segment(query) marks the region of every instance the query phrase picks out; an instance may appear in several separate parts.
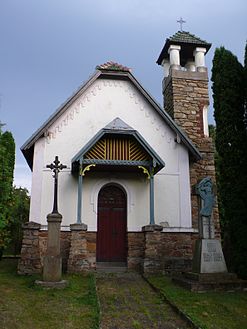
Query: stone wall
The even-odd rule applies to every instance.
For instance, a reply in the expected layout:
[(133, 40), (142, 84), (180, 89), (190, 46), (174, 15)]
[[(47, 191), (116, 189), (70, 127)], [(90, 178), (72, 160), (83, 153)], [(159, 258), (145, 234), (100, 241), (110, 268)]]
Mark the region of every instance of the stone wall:
[[(18, 274), (29, 274), (42, 273), (43, 263), (43, 258), (45, 255), (47, 247), (48, 231), (44, 230), (40, 230), (40, 224), (32, 222), (30, 222), (23, 225), (23, 237), (21, 253), (20, 258), (18, 265)], [(70, 244), (70, 237), (71, 233), (67, 231), (60, 232), (60, 236), (62, 263), (62, 268), (63, 272), (67, 272), (67, 265), (69, 256)]]
[(163, 89), (165, 107), (164, 108), (175, 121), (186, 133), (191, 140), (196, 144), (204, 137), (203, 130), (203, 124), (202, 115), (203, 107), (209, 105), (208, 86), (208, 79), (207, 72), (193, 72), (177, 70), (171, 70), (170, 74), (164, 82), (164, 91)]
[[(192, 141), (202, 155), (202, 160), (196, 162), (192, 160), (190, 166), (190, 173), (191, 189), (192, 193), (191, 197), (192, 207), (192, 226), (197, 229), (198, 225), (199, 204), (197, 195), (194, 192), (194, 187), (199, 181), (207, 176), (211, 176), (214, 183), (215, 183), (214, 147), (211, 138), (204, 135), (203, 126), (203, 107), (209, 105), (208, 86), (208, 77), (207, 72), (193, 72), (177, 70), (171, 70), (169, 75), (163, 82), (164, 108)], [(215, 226), (215, 231), (216, 237), (220, 238), (220, 231), (218, 207), (216, 202), (213, 213), (213, 217)]]
[(68, 262), (68, 273), (77, 273), (96, 269), (96, 232), (88, 232), (84, 230), (72, 230), (71, 235), (71, 245), (69, 253)]
[(145, 232), (145, 252), (143, 268), (143, 273), (155, 273), (159, 272), (166, 273), (173, 273), (191, 271), (192, 265), (192, 260), (195, 241), (198, 237), (198, 234), (192, 233), (170, 233), (159, 231), (152, 231)]
[(40, 228), (40, 224), (33, 222), (29, 222), (24, 224), (23, 225), (23, 236), (21, 252), (20, 259), (18, 265), (18, 274), (30, 274), (41, 273), (42, 269), (40, 254), (39, 234)]
[(128, 255), (127, 257), (128, 269), (132, 270), (141, 271), (142, 271), (143, 266), (144, 252), (144, 233), (142, 232), (129, 232), (128, 235)]
[[(194, 241), (198, 234), (186, 233), (170, 233), (152, 230), (145, 232), (129, 232), (127, 235), (128, 247), (127, 258), (127, 265), (129, 270), (148, 273), (163, 272), (175, 272), (191, 270), (192, 257)], [(90, 232), (83, 230), (74, 230), (70, 231), (61, 231), (61, 251), (63, 263), (63, 271), (73, 273), (96, 270), (96, 232)], [(43, 261), (47, 246), (47, 241), (48, 231), (40, 231), (40, 224), (31, 222), (24, 225), (24, 235), (22, 249), (18, 269), (18, 274), (27, 274), (42, 273)]]

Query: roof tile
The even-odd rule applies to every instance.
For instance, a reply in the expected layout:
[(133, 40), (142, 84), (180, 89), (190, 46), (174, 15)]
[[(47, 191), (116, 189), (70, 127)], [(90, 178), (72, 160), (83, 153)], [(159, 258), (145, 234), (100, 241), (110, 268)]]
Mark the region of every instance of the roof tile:
[(119, 71), (127, 72), (131, 72), (131, 69), (120, 64), (112, 61), (109, 61), (105, 63), (100, 65), (96, 66), (96, 69), (101, 70)]
[(192, 34), (188, 32), (183, 31), (179, 31), (174, 34), (174, 35), (169, 38), (168, 39), (168, 40), (173, 41), (185, 43), (194, 43), (198, 45), (200, 44), (203, 45), (208, 45), (210, 44), (206, 41), (201, 39), (193, 34)]

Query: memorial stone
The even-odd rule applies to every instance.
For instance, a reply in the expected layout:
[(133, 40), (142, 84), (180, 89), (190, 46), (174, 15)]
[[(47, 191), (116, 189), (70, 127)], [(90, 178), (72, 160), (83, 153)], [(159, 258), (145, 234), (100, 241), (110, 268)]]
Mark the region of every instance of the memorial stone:
[(227, 268), (222, 250), (221, 242), (215, 238), (213, 220), (212, 215), (215, 202), (215, 196), (213, 190), (213, 185), (212, 181), (210, 177), (206, 177), (197, 185), (196, 190), (199, 197), (200, 205), (201, 209), (199, 215), (199, 238), (196, 242), (194, 255), (193, 258), (193, 265), (192, 270), (196, 273), (222, 273), (227, 272)]

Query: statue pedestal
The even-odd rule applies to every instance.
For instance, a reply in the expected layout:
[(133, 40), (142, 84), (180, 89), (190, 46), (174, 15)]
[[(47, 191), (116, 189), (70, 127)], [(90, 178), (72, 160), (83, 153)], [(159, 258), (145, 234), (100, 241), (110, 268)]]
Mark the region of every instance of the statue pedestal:
[(44, 257), (43, 280), (44, 281), (53, 282), (57, 282), (61, 280), (62, 272), (62, 261), (60, 253), (60, 228), (62, 219), (62, 215), (58, 213), (52, 213), (47, 216), (48, 228), (48, 243), (46, 255)]
[(223, 273), (227, 272), (227, 269), (220, 241), (216, 239), (198, 239), (196, 242), (194, 255), (193, 260), (192, 271), (196, 273)]
[(202, 216), (200, 221), (199, 222), (199, 226), (200, 238), (205, 239), (213, 239), (215, 238), (215, 234), (214, 225), (211, 219), (211, 218)]

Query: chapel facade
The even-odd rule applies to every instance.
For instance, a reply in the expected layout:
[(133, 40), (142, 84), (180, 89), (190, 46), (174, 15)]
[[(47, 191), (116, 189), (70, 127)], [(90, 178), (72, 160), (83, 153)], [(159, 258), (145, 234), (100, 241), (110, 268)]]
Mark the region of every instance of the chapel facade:
[[(165, 271), (185, 271), (191, 269), (194, 242), (198, 237), (199, 202), (194, 187), (203, 177), (210, 176), (215, 182), (214, 151), (212, 142), (208, 132), (207, 112), (209, 104), (208, 87), (208, 76), (204, 57), (211, 45), (188, 32), (180, 31), (167, 39), (156, 63), (163, 67), (164, 73), (162, 88), (164, 103), (162, 108), (136, 79), (129, 68), (116, 63), (110, 62), (97, 66), (94, 75), (73, 94), (27, 141), (21, 149), (32, 171), (32, 185), (29, 223), (24, 225), (24, 236), (18, 273), (38, 273), (42, 271), (43, 259), (47, 244), (47, 214), (51, 212), (53, 196), (53, 179), (50, 171), (46, 166), (54, 161), (55, 155), (67, 167), (59, 175), (59, 211), (63, 217), (61, 231), (61, 249), (64, 271), (81, 272), (87, 270), (94, 270), (108, 264), (125, 266), (130, 270), (136, 270), (144, 272)], [(215, 234), (219, 238), (219, 224), (217, 203), (214, 208), (213, 217), (216, 230)]]

